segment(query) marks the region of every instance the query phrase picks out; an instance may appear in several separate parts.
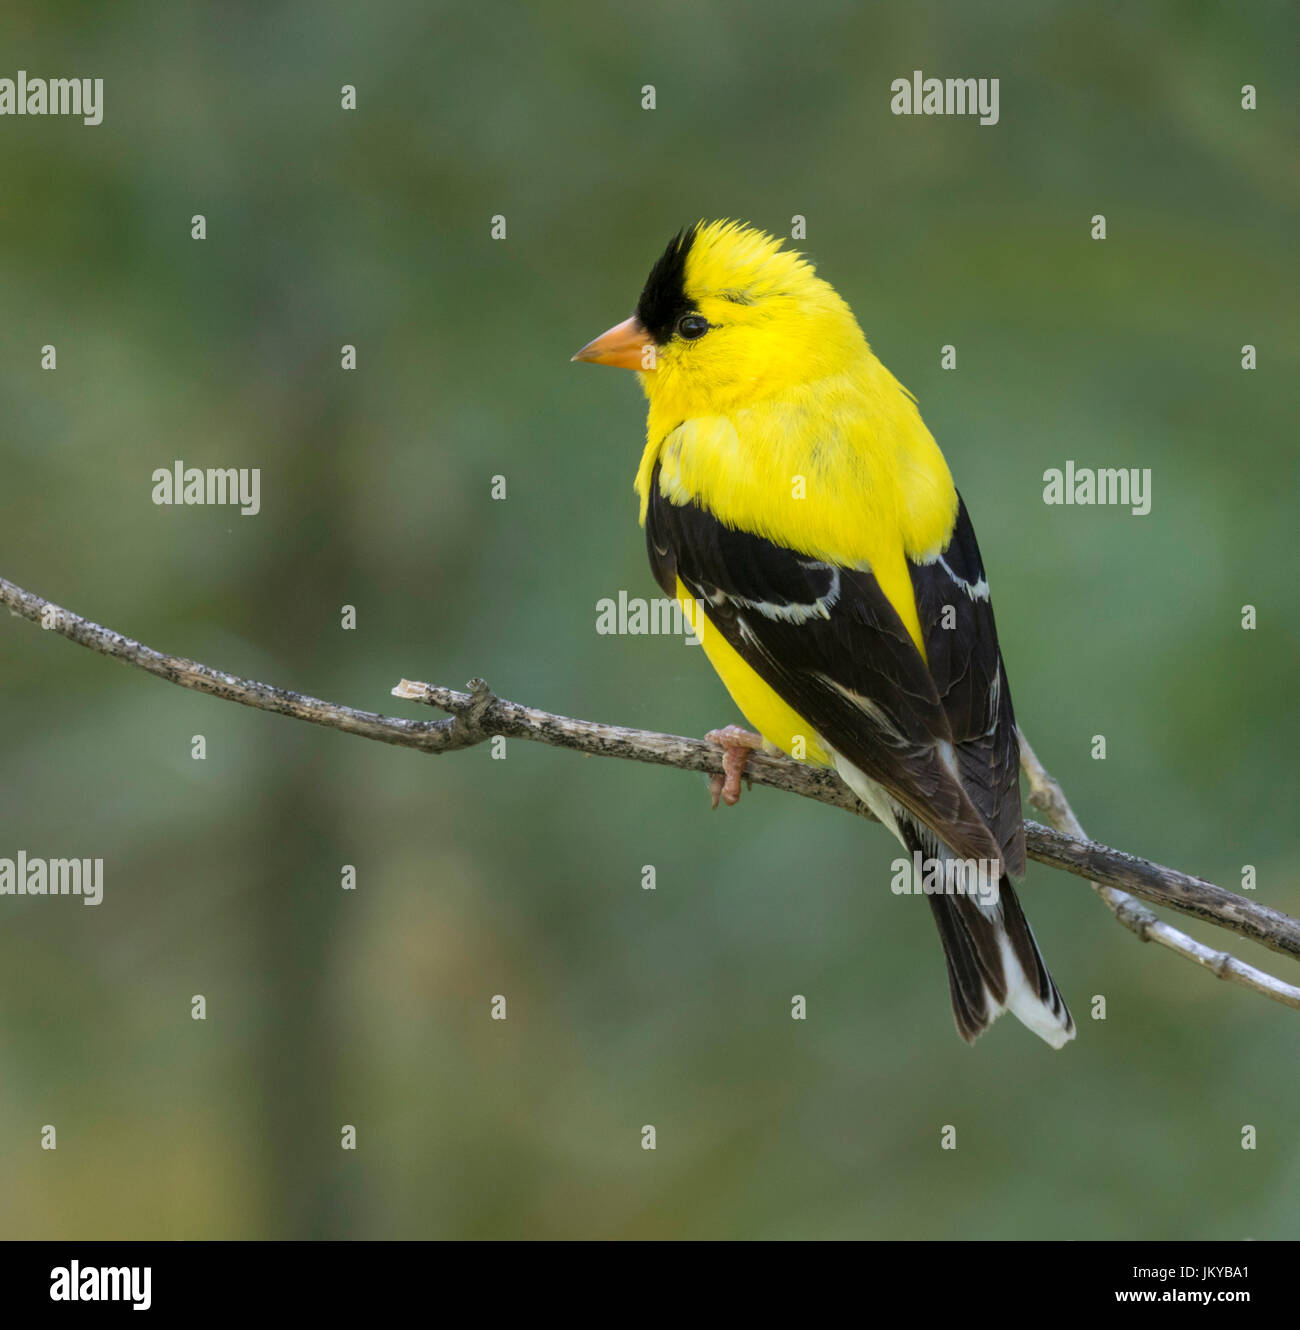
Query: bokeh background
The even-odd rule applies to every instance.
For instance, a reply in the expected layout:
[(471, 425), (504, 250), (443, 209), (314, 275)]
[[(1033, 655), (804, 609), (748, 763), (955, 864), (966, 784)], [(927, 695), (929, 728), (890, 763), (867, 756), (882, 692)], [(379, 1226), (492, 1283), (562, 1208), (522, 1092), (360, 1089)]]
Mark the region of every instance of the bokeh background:
[[(975, 514), (1021, 722), (1096, 838), (1235, 886), (1252, 863), (1260, 900), (1300, 913), (1296, 824), (1297, 158), (1296, 10), (1278, 5), (434, 4), (37, 5), (7, 4), (3, 71), (105, 79), (105, 122), (0, 119), (0, 573), (103, 624), (221, 668), (350, 704), (428, 719), (387, 694), (401, 676), (457, 685), (480, 673), (504, 696), (565, 713), (696, 735), (738, 717), (698, 651), (676, 639), (596, 635), (600, 597), (653, 594), (631, 488), (644, 422), (635, 379), (567, 361), (578, 346), (626, 314), (667, 236), (696, 217), (737, 216), (779, 233), (807, 217), (806, 250), (853, 305), (878, 353), (917, 396)], [(1136, 941), (1078, 881), (1034, 866), (1022, 897), (1081, 1032), (1060, 1055), (1005, 1019), (972, 1052), (954, 1036), (940, 949), (925, 905), (889, 894), (890, 840), (844, 814), (760, 789), (713, 815), (700, 777), (518, 744), (431, 759), (176, 690), (6, 615), (0, 625), (0, 853), (104, 858), (105, 903), (0, 898), (0, 1235), (7, 1237), (1294, 1237), (1300, 1212), (1296, 1015)], [(1001, 79), (1001, 123), (890, 115), (890, 80), (911, 72)], [(262, 469), (262, 512), (153, 506), (151, 472), (175, 461)], [(1151, 468), (1152, 513), (1044, 506), (1042, 471), (1065, 464)], [(1240, 943), (1238, 954), (1295, 978), (1285, 961)]]

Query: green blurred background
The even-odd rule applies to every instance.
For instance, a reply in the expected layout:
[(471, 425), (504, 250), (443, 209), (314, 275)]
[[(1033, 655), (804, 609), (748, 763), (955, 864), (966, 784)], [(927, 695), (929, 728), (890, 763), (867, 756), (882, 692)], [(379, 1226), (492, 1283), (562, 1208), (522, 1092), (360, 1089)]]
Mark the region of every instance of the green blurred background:
[[(806, 215), (806, 250), (847, 299), (943, 446), (980, 530), (1021, 723), (1097, 838), (1235, 887), (1253, 863), (1261, 900), (1300, 913), (1296, 831), (1297, 159), (1294, 6), (533, 4), (37, 5), (8, 4), (2, 75), (103, 76), (105, 122), (0, 118), (0, 575), (159, 648), (351, 705), (429, 718), (387, 695), (400, 676), (456, 685), (480, 673), (504, 696), (570, 714), (692, 734), (738, 718), (699, 652), (675, 639), (596, 635), (600, 597), (653, 594), (632, 491), (644, 409), (633, 377), (567, 363), (575, 348), (629, 312), (648, 267), (674, 229), (699, 217), (736, 216), (781, 234)], [(702, 778), (517, 743), (432, 759), (179, 691), (5, 615), (0, 623), (1, 853), (105, 858), (105, 903), (0, 898), (0, 1235), (8, 1237), (1279, 1237), (1298, 1231), (1297, 1013), (1220, 982), (1119, 928), (1081, 882), (1034, 866), (1022, 897), (1081, 1032), (1059, 1055), (1007, 1018), (970, 1051), (954, 1035), (939, 944), (925, 905), (888, 893), (892, 841), (844, 814), (760, 789), (712, 815)], [(174, 461), (262, 469), (262, 514), (152, 505), (151, 472)], [(1001, 123), (890, 115), (889, 81), (911, 73), (1001, 78)], [(1152, 513), (1043, 505), (1042, 471), (1065, 464), (1152, 468)], [(1241, 942), (1238, 953), (1295, 980), (1294, 968)]]

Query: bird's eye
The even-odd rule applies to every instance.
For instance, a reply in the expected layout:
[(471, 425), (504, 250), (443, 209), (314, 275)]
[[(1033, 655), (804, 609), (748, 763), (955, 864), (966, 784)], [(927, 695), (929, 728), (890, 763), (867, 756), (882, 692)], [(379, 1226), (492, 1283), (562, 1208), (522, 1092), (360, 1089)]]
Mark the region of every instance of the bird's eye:
[(694, 340), (700, 338), (709, 330), (710, 326), (706, 319), (697, 314), (688, 314), (681, 317), (678, 321), (676, 327), (678, 334), (686, 340)]

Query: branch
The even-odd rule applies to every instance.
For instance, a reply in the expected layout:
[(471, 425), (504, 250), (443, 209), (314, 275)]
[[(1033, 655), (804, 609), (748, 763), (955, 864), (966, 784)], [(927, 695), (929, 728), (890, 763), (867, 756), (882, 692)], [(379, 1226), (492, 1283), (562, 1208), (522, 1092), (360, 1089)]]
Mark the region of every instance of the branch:
[[(1097, 891), (1119, 921), (1144, 941), (1154, 941), (1214, 973), (1217, 977), (1251, 989), (1293, 1007), (1300, 1007), (1300, 990), (1222, 951), (1215, 951), (1165, 923), (1126, 892), (1114, 886), (1091, 880), (1090, 884)], [(1030, 785), (1029, 802), (1045, 813), (1055, 827), (1076, 842), (1086, 841), (1085, 833), (1059, 785), (1043, 767), (1023, 733), (1019, 733), (1021, 765)], [(1202, 914), (1202, 918), (1218, 923), (1214, 915)], [(1241, 896), (1233, 900), (1246, 903)]]
[[(395, 696), (431, 705), (448, 713), (444, 720), (419, 722), (351, 708), (238, 677), (186, 659), (164, 654), (76, 615), (0, 578), (0, 599), (12, 612), (89, 648), (187, 688), (378, 741), (432, 753), (456, 752), (498, 736), (526, 739), (591, 754), (628, 759), (711, 774), (723, 774), (723, 750), (707, 741), (563, 717), (496, 697), (482, 680), (472, 680), (469, 692), (403, 680), (392, 691)], [(1025, 822), (1029, 857), (1090, 881), (1122, 923), (1146, 940), (1154, 940), (1225, 978), (1300, 1009), (1300, 989), (1219, 952), (1212, 951), (1165, 924), (1132, 898), (1136, 896), (1199, 918), (1300, 960), (1300, 921), (1203, 880), (1087, 840), (1056, 783), (1045, 772), (1022, 735), (1022, 762), (1030, 781), (1032, 803), (1045, 810), (1058, 829)], [(838, 807), (873, 821), (871, 813), (834, 772), (765, 753), (753, 753), (745, 770), (750, 781)]]

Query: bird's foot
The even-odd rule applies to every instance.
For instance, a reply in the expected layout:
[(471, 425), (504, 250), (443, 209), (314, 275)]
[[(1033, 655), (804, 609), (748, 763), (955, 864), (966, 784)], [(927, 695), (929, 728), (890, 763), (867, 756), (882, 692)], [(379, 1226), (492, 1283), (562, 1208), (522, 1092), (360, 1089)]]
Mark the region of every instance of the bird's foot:
[(761, 736), (735, 725), (707, 732), (705, 739), (719, 746), (724, 750), (724, 775), (711, 774), (709, 784), (712, 806), (716, 810), (720, 799), (729, 806), (733, 806), (739, 801), (741, 793), (741, 782), (750, 752), (764, 748), (764, 742)]

